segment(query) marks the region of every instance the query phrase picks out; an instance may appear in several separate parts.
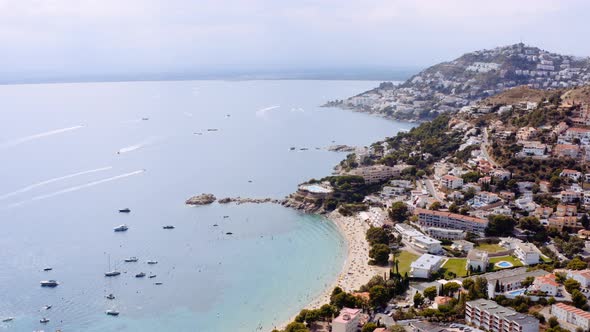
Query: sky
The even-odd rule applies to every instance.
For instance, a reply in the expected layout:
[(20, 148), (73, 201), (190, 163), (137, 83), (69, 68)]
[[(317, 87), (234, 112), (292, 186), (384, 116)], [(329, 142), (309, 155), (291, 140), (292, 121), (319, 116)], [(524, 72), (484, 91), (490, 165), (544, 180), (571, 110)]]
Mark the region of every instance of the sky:
[(80, 76), (91, 74), (190, 72), (209, 73), (236, 70), (250, 71), (265, 70), (303, 70), (311, 68), (419, 68), (455, 58), (466, 52), (521, 42), (555, 52), (583, 56), (590, 56), (590, 44), (583, 38), (590, 29), (590, 1), (584, 0), (485, 0), (296, 0), (0, 0), (0, 77)]

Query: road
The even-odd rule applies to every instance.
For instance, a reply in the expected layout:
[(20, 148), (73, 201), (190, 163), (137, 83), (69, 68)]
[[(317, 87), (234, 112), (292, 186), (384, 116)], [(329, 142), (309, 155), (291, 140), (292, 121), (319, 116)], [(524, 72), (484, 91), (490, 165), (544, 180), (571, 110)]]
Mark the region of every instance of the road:
[(427, 191), (431, 194), (430, 195), (434, 197), (434, 198), (442, 203), (444, 202), (444, 199), (436, 189), (432, 180), (430, 179), (426, 179), (425, 182)]
[(496, 167), (501, 167), (489, 156), (487, 148), (489, 147), (488, 136), (487, 128), (483, 128), (483, 140), (480, 147), (483, 157)]

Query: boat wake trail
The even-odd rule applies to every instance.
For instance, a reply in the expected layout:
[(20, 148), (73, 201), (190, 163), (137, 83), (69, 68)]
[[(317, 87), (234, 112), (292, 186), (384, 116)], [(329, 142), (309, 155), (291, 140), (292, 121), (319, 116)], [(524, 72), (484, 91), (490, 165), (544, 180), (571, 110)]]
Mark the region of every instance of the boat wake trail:
[(86, 127), (82, 125), (70, 127), (49, 131), (37, 134), (16, 139), (0, 143), (0, 148), (4, 148), (11, 147), (24, 143), (34, 140), (67, 132)]
[(0, 195), (0, 201), (16, 195), (27, 192), (36, 188), (53, 183), (83, 175), (104, 171), (112, 169), (109, 165), (108, 167), (104, 167), (75, 173), (63, 176), (42, 181), (22, 188), (12, 192)]
[(69, 193), (77, 191), (105, 183), (137, 175), (144, 173), (146, 169), (144, 169), (126, 173), (115, 176), (94, 181), (85, 184), (72, 187), (60, 190), (52, 193), (36, 196), (29, 200), (16, 203), (9, 205), (4, 208), (5, 209), (21, 206), (30, 201), (35, 201), (42, 200)]
[(126, 147), (122, 148), (116, 152), (118, 153), (116, 154), (122, 154), (134, 151), (145, 147), (154, 143), (160, 139), (156, 137), (157, 138), (150, 138), (139, 143)]
[(281, 106), (276, 105), (274, 106), (272, 106), (261, 109), (257, 111), (256, 112), (256, 116), (262, 117), (262, 116), (266, 115), (266, 113), (272, 110), (278, 109)]

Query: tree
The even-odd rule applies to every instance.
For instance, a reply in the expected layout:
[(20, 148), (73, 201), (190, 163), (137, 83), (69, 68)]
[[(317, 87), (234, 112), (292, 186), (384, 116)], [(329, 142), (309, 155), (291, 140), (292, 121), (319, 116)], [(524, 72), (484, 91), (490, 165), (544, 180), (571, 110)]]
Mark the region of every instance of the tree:
[(371, 227), (367, 230), (366, 234), (366, 238), (369, 244), (373, 245), (378, 244), (389, 244), (389, 236), (388, 232), (384, 229), (380, 227)]
[(521, 282), (521, 286), (525, 288), (528, 287), (533, 284), (534, 280), (534, 277), (530, 276), (528, 277), (527, 277)]
[(408, 213), (408, 209), (405, 203), (401, 202), (394, 202), (389, 210), (389, 215), (392, 220), (396, 222), (402, 222), (406, 220)]
[(507, 236), (511, 235), (515, 226), (516, 222), (512, 217), (504, 215), (490, 215), (488, 218), (489, 222), (485, 232), (487, 236)]
[(369, 256), (371, 259), (370, 264), (379, 265), (383, 266), (388, 264), (389, 259), (390, 249), (387, 245), (383, 244), (377, 244), (373, 246), (372, 247), (369, 252)]
[(424, 289), (423, 292), (424, 296), (430, 300), (434, 300), (437, 294), (437, 289), (435, 286), (431, 286)]
[(362, 327), (361, 332), (372, 332), (377, 328), (378, 328), (377, 324), (373, 323), (374, 322), (371, 322), (367, 323)]
[(390, 326), (389, 331), (392, 332), (405, 332), (405, 328), (403, 326), (399, 325), (395, 324), (397, 325)]
[(374, 307), (382, 307), (386, 305), (390, 298), (388, 289), (386, 287), (379, 285), (370, 288), (369, 292), (371, 305)]
[(415, 308), (417, 308), (423, 305), (424, 301), (424, 298), (420, 292), (416, 292), (416, 293), (413, 298), (413, 304)]
[(551, 316), (548, 321), (549, 326), (552, 328), (553, 328), (559, 325), (559, 323), (556, 317), (555, 316)]
[(585, 306), (587, 306), (587, 299), (585, 295), (581, 292), (580, 291), (575, 289), (570, 293), (572, 297), (572, 301), (575, 307), (582, 309)]
[(449, 212), (454, 213), (459, 213), (459, 206), (458, 208), (457, 204), (453, 203), (449, 206)]
[(336, 308), (333, 306), (328, 304), (324, 304), (319, 308), (319, 312), (321, 317), (326, 320), (330, 318), (337, 313), (337, 308)]
[(309, 330), (305, 325), (305, 324), (298, 322), (291, 322), (293, 323), (288, 324), (285, 329), (284, 332), (309, 332)]
[(447, 296), (453, 296), (461, 287), (462, 286), (455, 282), (448, 282), (442, 286), (443, 288), (443, 294)]
[(579, 258), (580, 257), (576, 257), (569, 261), (567, 265), (567, 269), (578, 270), (583, 270), (587, 268), (588, 266), (588, 264), (584, 261)]
[(573, 294), (571, 293), (575, 290), (578, 290), (578, 292), (581, 288), (581, 286), (579, 282), (575, 280), (570, 278), (571, 279), (567, 279), (564, 283), (564, 287), (568, 293)]
[(432, 210), (439, 210), (442, 206), (442, 204), (438, 201), (436, 201), (431, 204), (429, 209)]

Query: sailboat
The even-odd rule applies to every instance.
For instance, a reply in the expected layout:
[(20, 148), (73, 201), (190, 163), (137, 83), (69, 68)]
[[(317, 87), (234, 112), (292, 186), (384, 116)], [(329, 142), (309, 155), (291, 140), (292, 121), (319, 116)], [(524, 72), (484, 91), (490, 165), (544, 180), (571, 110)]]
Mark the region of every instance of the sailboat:
[(117, 271), (116, 268), (114, 270), (110, 270), (110, 255), (109, 253), (108, 260), (109, 272), (106, 272), (104, 273), (105, 277), (112, 277), (117, 276), (121, 274), (121, 272)]

